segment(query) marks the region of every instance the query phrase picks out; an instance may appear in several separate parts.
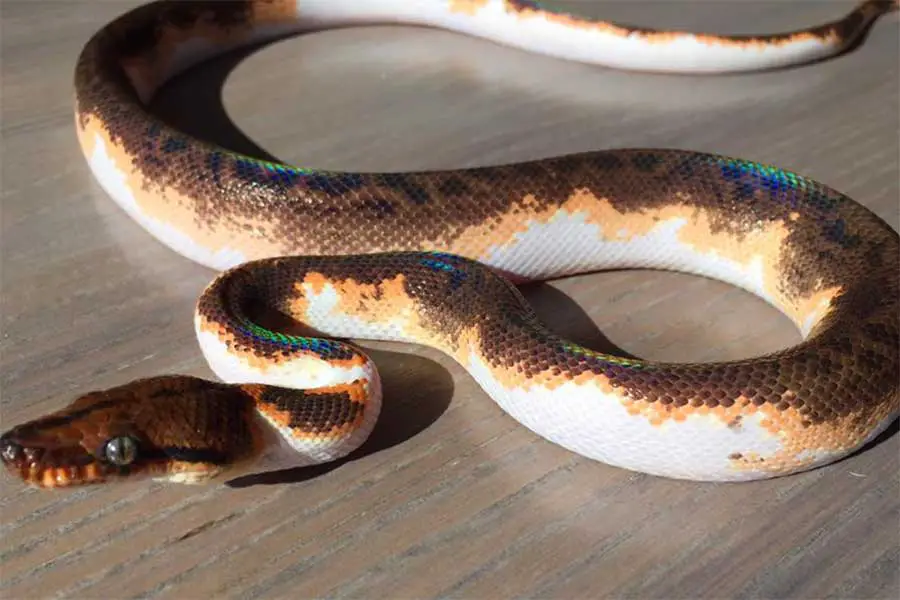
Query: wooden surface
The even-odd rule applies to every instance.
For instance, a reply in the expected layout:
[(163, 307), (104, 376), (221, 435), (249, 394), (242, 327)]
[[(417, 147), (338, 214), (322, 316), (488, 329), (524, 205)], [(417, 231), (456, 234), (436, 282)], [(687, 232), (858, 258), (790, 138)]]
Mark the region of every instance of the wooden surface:
[[(313, 472), (297, 471), (209, 488), (144, 483), (52, 493), (27, 490), (3, 476), (0, 593), (3, 598), (417, 597), (888, 598), (900, 594), (898, 439), (895, 426), (882, 442), (839, 464), (800, 476), (744, 485), (697, 484), (648, 477), (594, 463), (540, 440), (501, 412), (451, 359), (420, 347), (366, 343), (383, 370), (387, 405), (371, 441), (347, 463)], [(155, 106), (176, 124), (239, 150), (327, 168), (392, 170), (470, 166), (618, 146), (669, 146), (719, 152), (777, 164), (828, 183), (866, 204), (898, 228), (898, 18), (882, 18), (858, 51), (822, 64), (769, 74), (704, 77), (629, 74), (564, 63), (441, 31), (388, 26), (330, 31), (296, 38), (211, 64), (170, 85)], [(95, 184), (80, 154), (71, 121), (71, 73), (77, 51), (94, 30), (134, 2), (2, 0), (2, 428), (58, 407), (83, 392), (166, 371), (211, 376), (195, 343), (191, 322), (192, 303), (214, 273), (168, 251), (125, 216)], [(789, 322), (761, 301), (723, 284), (671, 273), (616, 272), (579, 277), (528, 288), (527, 294), (554, 329), (603, 350), (616, 346), (642, 357), (680, 361), (749, 357), (799, 340)], [(778, 30), (816, 23), (842, 14), (854, 2), (585, 2), (567, 4), (575, 10), (648, 25), (727, 31)]]

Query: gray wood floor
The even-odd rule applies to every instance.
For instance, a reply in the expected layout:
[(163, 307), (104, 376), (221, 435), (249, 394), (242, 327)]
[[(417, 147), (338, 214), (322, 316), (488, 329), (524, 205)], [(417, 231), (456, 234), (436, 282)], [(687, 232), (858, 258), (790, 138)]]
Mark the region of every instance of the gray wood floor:
[[(141, 484), (48, 493), (26, 490), (4, 476), (0, 496), (0, 594), (5, 598), (409, 597), (890, 598), (900, 595), (898, 435), (836, 465), (796, 477), (744, 485), (695, 484), (648, 477), (594, 463), (540, 440), (501, 412), (454, 362), (439, 353), (411, 346), (366, 343), (384, 372), (387, 405), (374, 437), (354, 459), (336, 468), (211, 488)], [(894, 14), (878, 22), (861, 48), (836, 60), (778, 73), (710, 77), (640, 75), (564, 63), (441, 31), (388, 26), (330, 31), (299, 37), (216, 62), (173, 83), (159, 98), (156, 109), (187, 130), (241, 150), (327, 168), (404, 170), (489, 164), (607, 147), (664, 146), (714, 151), (777, 164), (828, 183), (864, 203), (898, 229), (899, 130), (898, 19)], [(215, 274), (161, 247), (120, 211), (95, 184), (77, 147), (71, 113), (72, 68), (78, 50), (94, 30), (136, 2), (69, 0), (2, 0), (2, 427), (66, 404), (73, 395), (153, 374), (179, 372), (211, 377), (192, 336), (191, 312), (195, 297)], [(562, 333), (599, 348), (619, 347), (642, 357), (683, 361), (748, 357), (800, 339), (787, 320), (761, 301), (723, 284), (671, 273), (615, 272), (568, 279), (526, 290), (544, 319)], [(566, 3), (574, 10), (647, 25), (726, 31), (780, 30), (824, 21), (844, 13), (854, 2), (582, 2)]]

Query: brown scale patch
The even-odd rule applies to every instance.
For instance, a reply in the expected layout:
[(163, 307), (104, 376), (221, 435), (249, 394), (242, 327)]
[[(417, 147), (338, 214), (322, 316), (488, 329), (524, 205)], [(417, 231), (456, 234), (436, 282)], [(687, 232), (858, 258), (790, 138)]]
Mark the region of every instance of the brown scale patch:
[(120, 65), (142, 99), (147, 100), (175, 71), (174, 61), (176, 54), (184, 44), (201, 40), (206, 43), (221, 48), (222, 52), (241, 43), (248, 35), (250, 31), (249, 26), (238, 29), (226, 29), (212, 23), (200, 21), (192, 27), (183, 29), (175, 26), (163, 28), (157, 41), (152, 54), (144, 53), (122, 58)]
[(214, 227), (206, 227), (196, 221), (196, 198), (189, 197), (177, 189), (162, 185), (146, 176), (145, 172), (136, 166), (140, 161), (115, 142), (105, 125), (93, 116), (79, 120), (76, 130), (83, 152), (88, 159), (92, 156), (97, 148), (98, 138), (102, 141), (107, 158), (121, 174), (139, 209), (145, 215), (163, 223), (180, 234), (187, 236), (198, 246), (213, 254), (235, 248), (230, 244), (238, 237), (243, 238), (239, 250), (254, 255), (277, 255), (284, 252), (288, 246), (280, 242), (272, 223), (263, 219), (237, 215)]
[[(484, 344), (481, 328), (468, 326), (459, 336), (455, 349), (451, 354), (464, 368), (471, 369), (473, 355), (479, 362), (490, 366), (491, 373), (495, 380), (506, 389), (532, 390), (538, 392), (542, 390), (553, 391), (567, 383), (595, 386), (599, 395), (619, 396), (625, 401), (624, 394), (613, 387), (610, 380), (604, 374), (584, 371), (572, 378), (570, 371), (557, 364), (553, 365), (548, 361), (545, 368), (535, 371), (535, 364), (497, 363), (495, 357), (482, 355)], [(540, 367), (540, 361), (534, 361)]]
[(307, 390), (297, 390), (264, 386), (247, 385), (243, 388), (257, 400), (257, 410), (272, 422), (279, 426), (290, 429), (295, 437), (302, 439), (317, 439), (341, 437), (349, 434), (360, 426), (364, 417), (369, 381), (362, 379), (350, 383)]

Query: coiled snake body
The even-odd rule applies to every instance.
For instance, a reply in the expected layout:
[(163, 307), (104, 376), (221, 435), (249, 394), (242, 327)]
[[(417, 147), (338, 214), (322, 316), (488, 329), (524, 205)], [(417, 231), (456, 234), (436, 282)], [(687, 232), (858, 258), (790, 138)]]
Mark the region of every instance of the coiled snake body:
[[(571, 450), (612, 465), (668, 477), (725, 481), (751, 480), (802, 471), (842, 458), (876, 436), (898, 414), (898, 234), (870, 211), (832, 188), (776, 167), (700, 152), (648, 149), (617, 149), (493, 167), (414, 173), (352, 173), (293, 167), (236, 154), (178, 132), (145, 111), (145, 104), (164, 81), (193, 64), (230, 49), (308, 28), (381, 21), (432, 24), (549, 55), (628, 69), (710, 72), (763, 69), (819, 59), (843, 51), (878, 15), (896, 8), (896, 2), (866, 1), (840, 21), (790, 34), (732, 37), (637, 29), (550, 12), (526, 0), (274, 1), (159, 3), (139, 8), (109, 24), (87, 43), (76, 67), (76, 126), (82, 149), (99, 184), (145, 229), (185, 257), (223, 271), (201, 295), (195, 313), (195, 329), (204, 355), (223, 383), (182, 376), (161, 376), (82, 396), (63, 410), (10, 429), (0, 439), (0, 452), (10, 472), (30, 484), (48, 488), (149, 475), (196, 483), (285, 452), (299, 465), (335, 460), (363, 443), (378, 417), (382, 395), (378, 373), (366, 354), (341, 338), (354, 337), (424, 343), (452, 355), (506, 412), (536, 433)], [(752, 359), (708, 364), (667, 364), (602, 354), (562, 339), (541, 325), (512, 283), (603, 269), (636, 267), (671, 269), (714, 277), (758, 294), (787, 314), (805, 335), (797, 346)], [(252, 307), (261, 304), (289, 316), (325, 337), (306, 337), (270, 330), (254, 319)]]

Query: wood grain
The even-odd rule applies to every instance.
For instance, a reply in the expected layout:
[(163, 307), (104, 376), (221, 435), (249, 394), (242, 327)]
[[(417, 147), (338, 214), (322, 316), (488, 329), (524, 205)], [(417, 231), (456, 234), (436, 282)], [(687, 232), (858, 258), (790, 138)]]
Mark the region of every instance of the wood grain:
[[(877, 444), (840, 464), (795, 477), (743, 485), (694, 484), (643, 476), (587, 461), (539, 439), (501, 412), (450, 358), (412, 346), (365, 343), (384, 372), (387, 405), (372, 440), (352, 460), (333, 468), (288, 472), (210, 488), (139, 484), (50, 493), (26, 490), (4, 476), (0, 500), (0, 594), (5, 598), (415, 597), (688, 598), (892, 598), (900, 595), (900, 479), (896, 427)], [(704, 77), (623, 73), (569, 64), (445, 32), (409, 27), (366, 27), (309, 34), (215, 62), (170, 84), (154, 107), (177, 125), (240, 150), (326, 168), (403, 170), (490, 164), (607, 147), (666, 146), (727, 153), (799, 171), (850, 194), (899, 228), (898, 21), (895, 14), (879, 22), (856, 52), (817, 65), (766, 74)], [(79, 393), (166, 371), (211, 376), (194, 341), (190, 317), (195, 298), (214, 274), (160, 246), (120, 211), (93, 181), (76, 144), (71, 111), (71, 76), (76, 53), (94, 30), (136, 2), (4, 0), (2, 26), (2, 427), (62, 405)], [(685, 361), (752, 356), (799, 340), (789, 322), (763, 302), (723, 284), (676, 274), (620, 271), (573, 278), (527, 289), (540, 314), (558, 331), (603, 350), (617, 347), (641, 357)], [(841, 16), (854, 2), (672, 2), (557, 2), (570, 10), (654, 26), (726, 31), (782, 30)]]

